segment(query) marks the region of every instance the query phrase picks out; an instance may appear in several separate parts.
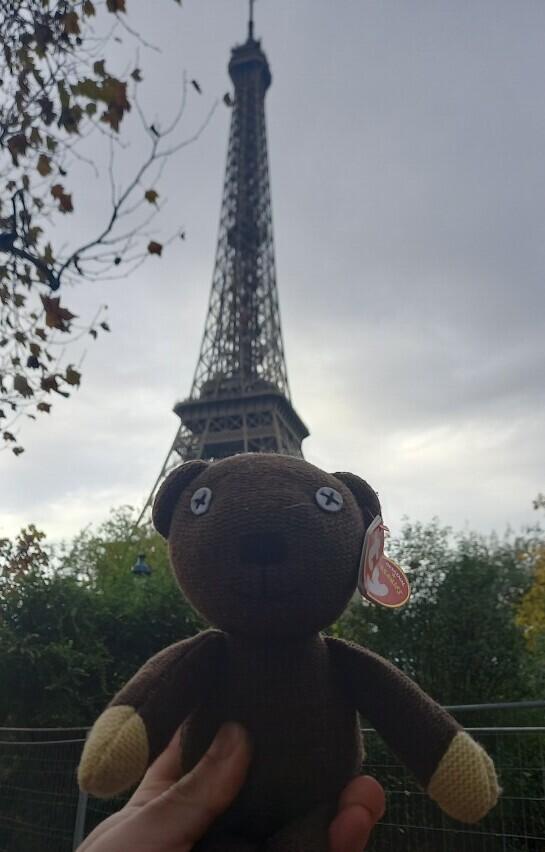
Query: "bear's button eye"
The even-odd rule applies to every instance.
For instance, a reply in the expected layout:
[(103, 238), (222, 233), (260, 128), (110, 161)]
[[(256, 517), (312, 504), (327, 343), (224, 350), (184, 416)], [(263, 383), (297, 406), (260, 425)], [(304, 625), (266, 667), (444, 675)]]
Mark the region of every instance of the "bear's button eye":
[(196, 515), (204, 514), (208, 509), (210, 505), (212, 497), (212, 491), (206, 487), (200, 487), (193, 495), (191, 499), (191, 511)]
[(338, 512), (342, 509), (343, 503), (343, 498), (341, 494), (333, 488), (323, 487), (318, 490), (315, 496), (318, 506), (325, 511), (330, 512)]

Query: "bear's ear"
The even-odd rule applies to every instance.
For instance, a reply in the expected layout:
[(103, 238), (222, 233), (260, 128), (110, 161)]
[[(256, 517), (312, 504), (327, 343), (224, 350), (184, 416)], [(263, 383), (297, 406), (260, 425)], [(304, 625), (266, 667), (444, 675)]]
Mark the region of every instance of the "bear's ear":
[(332, 475), (340, 480), (350, 489), (362, 513), (366, 529), (376, 516), (381, 514), (381, 508), (377, 493), (372, 488), (369, 484), (356, 475), (349, 472), (336, 472)]
[(164, 538), (168, 538), (170, 525), (175, 506), (180, 495), (186, 486), (190, 484), (202, 471), (208, 467), (208, 462), (198, 459), (186, 462), (172, 471), (163, 482), (155, 498), (152, 510), (152, 518), (155, 528)]

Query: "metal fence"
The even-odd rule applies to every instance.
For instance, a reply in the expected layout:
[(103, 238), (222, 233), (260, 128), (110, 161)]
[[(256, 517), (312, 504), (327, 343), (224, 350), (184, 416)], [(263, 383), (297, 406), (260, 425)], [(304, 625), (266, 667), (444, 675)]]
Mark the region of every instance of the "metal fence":
[(388, 805), (385, 816), (375, 832), (369, 849), (378, 852), (545, 852), (545, 726), (520, 726), (471, 727), (467, 728), (493, 757), (500, 780), (502, 795), (494, 810), (476, 826), (465, 826), (446, 817), (416, 785), (414, 781), (384, 748), (374, 732), (367, 732), (366, 737), (370, 758), (365, 769), (379, 779), (387, 791)]
[[(387, 813), (374, 834), (369, 849), (375, 852), (545, 852), (545, 726), (540, 724), (545, 706), (544, 701), (512, 704), (477, 705), (449, 708), (494, 758), (503, 792), (499, 803), (489, 816), (477, 826), (464, 826), (445, 817), (398, 764), (373, 731), (365, 731), (367, 758), (365, 771), (379, 779), (387, 791)], [(0, 852), (70, 852), (93, 827), (123, 804), (124, 799), (98, 800), (79, 794), (75, 782), (75, 772), (86, 734), (85, 729), (0, 729)]]

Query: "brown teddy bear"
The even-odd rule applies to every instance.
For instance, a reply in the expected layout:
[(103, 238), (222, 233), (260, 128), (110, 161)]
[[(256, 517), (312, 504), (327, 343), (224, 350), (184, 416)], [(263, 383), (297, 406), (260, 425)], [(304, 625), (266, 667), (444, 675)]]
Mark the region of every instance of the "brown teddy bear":
[(223, 721), (237, 721), (247, 728), (253, 741), (253, 758), (246, 783), (233, 805), (198, 845), (204, 850), (257, 849), (315, 852), (326, 848), (327, 830), (341, 789), (360, 772), (363, 753), (358, 713), (373, 727), (443, 810), (460, 821), (473, 822), (484, 816), (497, 800), (498, 788), (492, 760), (455, 721), (395, 667), (368, 650), (319, 633), (340, 616), (355, 591), (365, 531), (381, 510), (377, 495), (365, 481), (350, 473), (328, 474), (303, 460), (280, 455), (244, 454), (209, 463), (201, 460), (189, 461), (173, 471), (163, 483), (153, 508), (155, 528), (168, 540), (172, 568), (187, 599), (215, 627), (157, 653), (122, 689), (94, 725), (78, 768), (81, 788), (97, 796), (113, 796), (133, 784), (166, 746), (178, 726), (184, 721), (181, 762), (184, 773), (196, 765)]

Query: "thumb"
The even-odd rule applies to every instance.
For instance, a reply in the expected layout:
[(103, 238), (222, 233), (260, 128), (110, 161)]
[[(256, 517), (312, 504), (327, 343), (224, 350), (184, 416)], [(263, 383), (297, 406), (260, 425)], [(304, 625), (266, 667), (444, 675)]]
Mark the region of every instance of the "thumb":
[(174, 784), (147, 807), (154, 810), (154, 824), (156, 819), (165, 847), (175, 841), (180, 849), (189, 849), (205, 832), (214, 820), (232, 803), (243, 784), (251, 758), (251, 746), (249, 736), (243, 727), (235, 723), (226, 723), (219, 730), (207, 752), (191, 772)]

